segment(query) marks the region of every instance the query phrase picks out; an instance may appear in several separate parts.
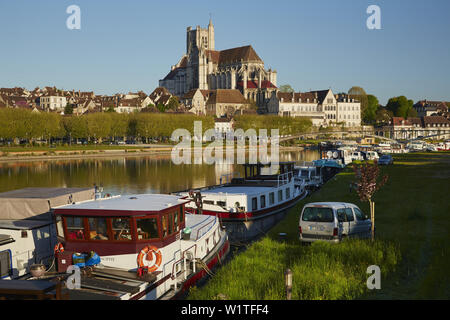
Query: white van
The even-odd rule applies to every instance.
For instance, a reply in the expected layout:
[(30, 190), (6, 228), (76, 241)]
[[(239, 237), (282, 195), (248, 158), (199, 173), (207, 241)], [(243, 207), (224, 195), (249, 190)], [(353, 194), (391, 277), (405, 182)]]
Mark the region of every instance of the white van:
[(332, 242), (338, 242), (346, 237), (354, 237), (367, 238), (371, 236), (371, 219), (366, 215), (355, 205), (350, 203), (336, 202), (318, 202), (316, 203), (310, 203), (305, 205), (300, 216), (299, 223), (299, 240), (302, 242), (313, 242), (318, 240), (322, 240)]

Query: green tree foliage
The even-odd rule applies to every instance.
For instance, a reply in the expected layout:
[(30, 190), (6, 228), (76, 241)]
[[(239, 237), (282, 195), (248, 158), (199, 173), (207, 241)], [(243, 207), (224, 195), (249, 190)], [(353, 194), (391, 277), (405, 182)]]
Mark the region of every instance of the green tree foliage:
[(384, 107), (380, 107), (377, 111), (375, 116), (375, 120), (378, 125), (385, 125), (389, 123), (393, 116), (393, 113), (385, 108)]
[(412, 100), (408, 100), (405, 96), (400, 96), (396, 97), (390, 98), (386, 106), (386, 109), (390, 111), (397, 117), (401, 117), (405, 118), (409, 116), (408, 115), (409, 111), (413, 108), (413, 102)]
[(369, 103), (368, 101), (368, 97), (364, 89), (360, 87), (356, 86), (354, 86), (348, 90), (348, 94), (350, 98), (355, 99), (359, 101), (361, 105), (361, 118), (364, 119), (364, 115), (366, 114)]
[(107, 113), (91, 113), (86, 116), (88, 131), (90, 139), (91, 138), (97, 139), (101, 143), (103, 139), (110, 136), (111, 131), (111, 127), (112, 121), (110, 115)]
[(73, 114), (73, 106), (71, 104), (67, 103), (64, 109), (64, 113), (65, 115), (69, 115)]
[(364, 113), (362, 114), (362, 118), (364, 122), (370, 124), (375, 122), (376, 118), (376, 114), (378, 110), (379, 106), (379, 102), (376, 96), (370, 94), (366, 96), (368, 100), (368, 105)]
[(174, 96), (172, 96), (169, 100), (167, 105), (166, 107), (166, 111), (167, 109), (169, 110), (176, 111), (179, 107), (180, 104), (178, 98)]
[[(85, 115), (63, 115), (52, 113), (36, 113), (26, 110), (3, 108), (0, 112), (0, 138), (9, 139), (27, 139), (30, 143), (34, 139), (43, 139), (48, 141), (52, 138), (62, 138), (66, 137), (71, 140), (86, 139), (101, 141), (105, 139), (114, 140), (118, 138), (134, 137), (148, 142), (152, 138), (162, 138), (167, 142), (175, 129), (187, 129), (193, 137), (194, 131), (194, 125), (196, 121), (201, 122), (203, 134), (207, 129), (214, 129), (215, 125), (214, 116), (199, 116), (192, 114), (157, 113), (145, 112), (129, 114), (109, 113), (92, 113)], [(235, 128), (241, 128), (245, 131), (251, 128), (258, 130), (267, 129), (270, 136), (270, 129), (279, 129), (279, 135), (294, 134), (300, 132), (307, 132), (312, 126), (310, 119), (298, 117), (297, 118), (287, 117), (255, 115), (241, 115), (235, 117), (236, 123)]]
[(283, 84), (285, 85), (281, 85), (279, 88), (280, 92), (294, 92), (294, 89), (288, 84)]

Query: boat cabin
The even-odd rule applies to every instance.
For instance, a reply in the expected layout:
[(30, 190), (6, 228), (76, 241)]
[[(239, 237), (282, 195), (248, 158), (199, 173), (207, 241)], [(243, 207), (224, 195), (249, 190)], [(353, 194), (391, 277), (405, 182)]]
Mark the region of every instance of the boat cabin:
[[(204, 214), (214, 215), (218, 214), (223, 218), (247, 218), (255, 214), (262, 214), (273, 211), (273, 209), (292, 201), (298, 196), (298, 190), (295, 189), (294, 178), (294, 162), (280, 162), (276, 173), (270, 172), (271, 168), (270, 164), (264, 165), (260, 163), (256, 164), (244, 164), (244, 178), (234, 178), (228, 183), (223, 184), (200, 189), (202, 201), (201, 206), (201, 212)], [(196, 212), (200, 211), (198, 205), (191, 203), (187, 205), (189, 212)], [(180, 195), (188, 195), (187, 192), (181, 192)]]
[(58, 238), (64, 245), (65, 251), (74, 252), (85, 252), (94, 251), (102, 256), (138, 253), (146, 245), (152, 245), (158, 247), (163, 247), (175, 241), (181, 230), (185, 228), (185, 219), (184, 204), (189, 201), (171, 195), (149, 194), (142, 195), (120, 196), (104, 199), (100, 199), (66, 206), (54, 209), (54, 213), (56, 217)]

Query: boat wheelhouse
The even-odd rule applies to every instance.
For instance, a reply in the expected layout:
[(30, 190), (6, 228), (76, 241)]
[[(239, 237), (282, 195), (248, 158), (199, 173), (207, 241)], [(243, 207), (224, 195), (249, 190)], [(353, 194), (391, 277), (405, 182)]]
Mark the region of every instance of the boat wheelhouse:
[(294, 185), (294, 162), (284, 162), (279, 164), (279, 170), (275, 174), (271, 172), (269, 165), (257, 164), (244, 164), (244, 178), (236, 177), (229, 179), (222, 184), (194, 190), (180, 192), (176, 194), (192, 201), (186, 204), (186, 210), (193, 213), (216, 216), (221, 219), (226, 229), (231, 241), (246, 241), (264, 233), (283, 217), (286, 211), (308, 194), (305, 190)]
[(185, 205), (189, 201), (173, 195), (141, 194), (140, 195), (120, 196), (90, 201), (54, 208), (58, 237), (64, 251), (56, 253), (58, 272), (65, 272), (70, 265), (76, 264), (77, 253), (95, 252), (100, 258), (100, 264), (90, 268), (91, 277), (84, 277), (81, 281), (81, 290), (69, 290), (70, 299), (102, 298), (127, 299), (166, 299), (175, 297), (202, 278), (219, 262), (227, 255), (229, 248), (227, 234), (216, 217), (185, 214)]

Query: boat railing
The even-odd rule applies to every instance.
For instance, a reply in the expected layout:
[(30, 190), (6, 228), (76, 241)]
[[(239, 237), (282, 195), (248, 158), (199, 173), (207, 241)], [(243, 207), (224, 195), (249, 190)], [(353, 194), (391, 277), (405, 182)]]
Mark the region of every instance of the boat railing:
[(314, 165), (314, 163), (309, 161), (298, 161), (297, 163), (296, 161), (296, 166), (301, 167), (313, 167)]
[(278, 187), (286, 184), (290, 182), (292, 177), (293, 177), (293, 173), (291, 172), (286, 172), (288, 173), (281, 174), (277, 176), (277, 179)]
[[(214, 219), (210, 221), (209, 222), (202, 226), (197, 230), (196, 239), (197, 241), (199, 237), (199, 233), (200, 231), (211, 223), (213, 223), (213, 225), (209, 228), (212, 228), (216, 221), (216, 219)], [(209, 230), (204, 233), (206, 233), (210, 230), (208, 229)]]
[[(179, 260), (175, 261), (173, 265), (172, 266), (172, 272), (171, 276), (172, 280), (175, 279), (175, 269), (176, 265), (180, 263), (182, 260), (184, 263), (185, 257), (186, 252), (190, 252), (188, 251), (195, 247), (194, 251), (194, 255), (193, 256), (194, 260), (195, 260), (197, 248), (197, 244), (194, 244), (182, 252), (181, 258)], [(195, 270), (194, 271), (195, 273)]]
[(231, 183), (232, 179), (235, 178), (240, 178), (240, 173), (238, 172), (232, 172), (234, 173), (222, 174), (220, 177), (220, 185), (224, 184)]

